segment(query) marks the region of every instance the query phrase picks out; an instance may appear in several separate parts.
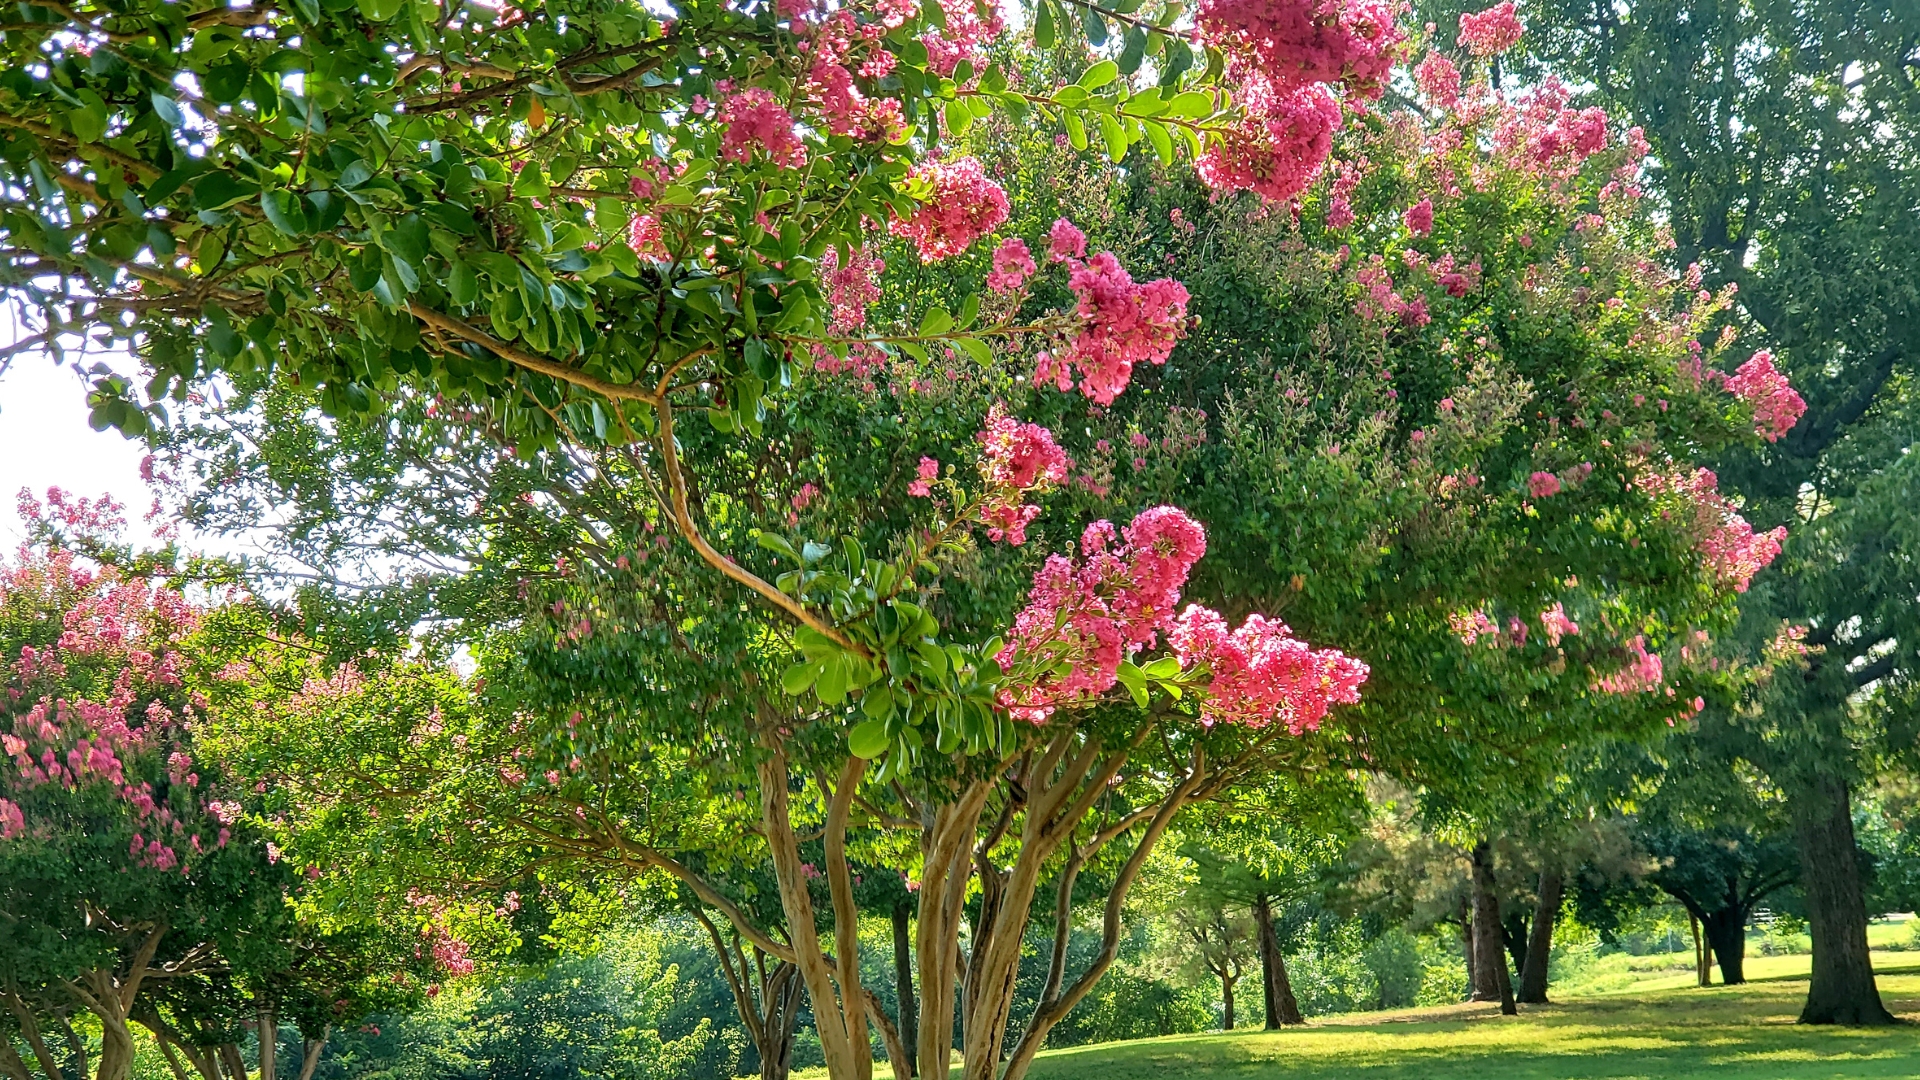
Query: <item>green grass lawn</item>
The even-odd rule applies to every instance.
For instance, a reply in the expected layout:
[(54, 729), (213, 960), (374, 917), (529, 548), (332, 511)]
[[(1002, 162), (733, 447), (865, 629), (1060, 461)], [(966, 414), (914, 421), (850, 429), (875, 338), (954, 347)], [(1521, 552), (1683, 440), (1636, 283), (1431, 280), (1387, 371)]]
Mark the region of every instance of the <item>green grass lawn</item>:
[[(1805, 992), (1808, 957), (1750, 957), (1747, 972), (1755, 981), (1744, 987), (1693, 988), (1689, 976), (1649, 981), (1627, 991), (1566, 998), (1558, 1004), (1525, 1009), (1518, 1018), (1501, 1017), (1493, 1006), (1471, 1005), (1329, 1018), (1285, 1032), (1243, 1031), (1081, 1047), (1043, 1053), (1033, 1069), (1033, 1080), (1141, 1080), (1170, 1077), (1324, 1080), (1667, 1080), (1671, 1078), (1740, 1078), (1744, 1080), (1871, 1080), (1920, 1077), (1920, 1024), (1887, 1029), (1808, 1028), (1793, 1024)], [(1910, 954), (1880, 953), (1874, 956), (1883, 994), (1893, 1012), (1920, 1021), (1920, 961)]]

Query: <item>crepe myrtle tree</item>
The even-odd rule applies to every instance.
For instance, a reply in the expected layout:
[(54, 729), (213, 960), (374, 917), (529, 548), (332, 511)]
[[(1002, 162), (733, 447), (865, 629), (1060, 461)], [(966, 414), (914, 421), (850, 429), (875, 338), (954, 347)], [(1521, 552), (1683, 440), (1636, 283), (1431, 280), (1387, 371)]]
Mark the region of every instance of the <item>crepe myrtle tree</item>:
[[(1073, 5), (1091, 55), (1073, 85), (1026, 87), (980, 49), (1003, 30), (993, 12), (942, 7), (680, 6), (666, 20), (623, 4), (185, 10), (158, 4), (127, 13), (45, 9), (5, 39), (21, 59), (7, 78), (9, 286), (48, 349), (67, 346), (75, 327), (132, 341), (148, 369), (144, 387), (108, 371), (93, 382), (97, 421), (165, 437), (162, 396), (200, 409), (202, 387), (252, 386), (331, 416), (275, 451), (327, 461), (327, 444), (406, 448), (414, 476), (350, 473), (367, 491), (450, 477), (427, 524), (470, 511), (482, 546), (436, 550), (495, 582), (522, 575), (521, 617), (548, 610), (551, 647), (519, 655), (529, 763), (496, 778), (517, 788), (567, 788), (592, 753), (663, 745), (735, 778), (775, 871), (784, 925), (776, 932), (715, 902), (746, 939), (800, 971), (833, 1076), (871, 1075), (848, 848), (856, 824), (918, 829), (918, 958), (924, 1017), (964, 1016), (966, 1075), (991, 1077), (1004, 1047), (1022, 938), (1038, 886), (1125, 838), (1130, 847), (1103, 915), (1107, 949), (1071, 981), (1058, 960), (1007, 1066), (1019, 1076), (1050, 1030), (1112, 963), (1126, 887), (1177, 811), (1273, 767), (1314, 768), (1339, 743), (1312, 735), (1334, 704), (1355, 700), (1366, 667), (1254, 614), (1239, 623), (1179, 602), (1208, 535), (1186, 512), (1141, 498), (1055, 531), (1034, 500), (1073, 477), (1055, 432), (989, 403), (937, 418), (902, 504), (864, 519), (802, 517), (823, 489), (801, 478), (806, 462), (875, 452), (846, 444), (862, 407), (794, 412), (836, 394), (831, 376), (912, 362), (957, 381), (1013, 367), (1092, 406), (1112, 406), (1190, 330), (1187, 289), (1169, 279), (1140, 283), (1070, 224), (999, 242), (986, 288), (946, 307), (882, 308), (874, 245), (882, 228), (930, 263), (956, 257), (1007, 220), (1005, 191), (958, 148), (972, 122), (995, 115), (1036, 117), (1117, 160), (1139, 141), (1170, 163), (1183, 148), (1205, 185), (1286, 201), (1316, 182), (1342, 120), (1379, 93), (1402, 43), (1388, 7), (1355, 3), (1207, 4), (1194, 17)], [(1547, 94), (1517, 112), (1494, 170), (1560, 193), (1605, 144), (1604, 125)], [(1357, 319), (1419, 326), (1428, 301), (1371, 262), (1354, 266)], [(576, 804), (559, 828), (696, 887), (703, 877), (674, 851), (601, 828)], [(1474, 457), (1511, 412), (1492, 361), (1447, 453)], [(1621, 490), (1645, 512), (1702, 487), (1634, 481), (1667, 474), (1659, 418), (1644, 408), (1650, 469), (1622, 468)], [(1621, 316), (1621, 346), (1655, 355), (1684, 318), (1641, 305)], [(944, 1077), (953, 1036), (944, 1023), (920, 1025), (919, 1073)], [(1571, 437), (1531, 471), (1570, 488), (1587, 478)], [(1437, 296), (1473, 293), (1475, 269), (1420, 261)], [(818, 823), (826, 898), (816, 901), (795, 815)], [(1674, 392), (1685, 416), (1741, 420), (1745, 404)], [(1074, 300), (1069, 311), (1029, 302), (1042, 258)], [(1054, 551), (1019, 604), (1032, 565), (990, 553), (1021, 548), (1031, 531)], [(1043, 2), (1028, 27), (1038, 49), (1056, 48), (1065, 9)], [(1433, 228), (1431, 197), (1392, 212), (1416, 236)], [(1688, 525), (1727, 526), (1730, 507), (1700, 499)], [(1471, 607), (1430, 614), (1425, 628), (1479, 625)], [(1484, 509), (1470, 491), (1451, 523), (1465, 529)], [(958, 947), (977, 878), (970, 950)], [(1628, 657), (1593, 656), (1601, 680)], [(1496, 505), (1531, 517), (1515, 490)]]
[[(185, 596), (195, 579), (172, 552), (136, 553), (117, 539), (124, 521), (110, 500), (76, 498), (54, 489), (43, 503), (23, 493), (20, 504), (30, 542), (0, 567), (0, 641), (8, 715), (0, 739), (0, 908), (0, 1001), (7, 1009), (0, 1058), (10, 1076), (26, 1076), (19, 1044), (49, 1080), (88, 1075), (115, 1080), (131, 1074), (134, 1024), (148, 1030), (180, 1080), (189, 1066), (205, 1080), (246, 1080), (240, 1047), (252, 1029), (260, 1080), (273, 1080), (279, 1020), (291, 1019), (303, 1036), (302, 1077), (310, 1077), (329, 1027), (411, 999), (395, 978), (428, 967), (391, 933), (349, 920), (304, 918), (293, 898), (301, 881), (271, 842), (243, 818), (256, 793), (235, 782), (206, 743), (210, 704), (195, 668), (204, 655), (199, 637), (208, 609)], [(98, 1051), (89, 1070), (88, 1043), (72, 1026), (82, 1013), (98, 1028)]]

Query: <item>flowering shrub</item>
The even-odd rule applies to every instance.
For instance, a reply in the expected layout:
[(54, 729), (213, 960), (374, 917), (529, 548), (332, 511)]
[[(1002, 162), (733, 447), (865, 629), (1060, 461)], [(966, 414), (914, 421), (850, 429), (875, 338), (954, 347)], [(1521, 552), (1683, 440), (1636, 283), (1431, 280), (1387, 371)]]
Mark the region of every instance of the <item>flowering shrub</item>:
[(1806, 402), (1790, 385), (1785, 376), (1774, 368), (1771, 353), (1765, 349), (1754, 353), (1724, 384), (1729, 392), (1746, 401), (1753, 408), (1756, 433), (1770, 442), (1775, 442), (1789, 431), (1806, 411)]
[(984, 175), (979, 161), (968, 156), (954, 160), (930, 163), (917, 169), (912, 178), (930, 187), (929, 197), (918, 205), (909, 218), (894, 217), (890, 227), (894, 233), (914, 241), (923, 261), (933, 262), (961, 253), (976, 239), (1003, 224), (1009, 212), (1005, 190)]

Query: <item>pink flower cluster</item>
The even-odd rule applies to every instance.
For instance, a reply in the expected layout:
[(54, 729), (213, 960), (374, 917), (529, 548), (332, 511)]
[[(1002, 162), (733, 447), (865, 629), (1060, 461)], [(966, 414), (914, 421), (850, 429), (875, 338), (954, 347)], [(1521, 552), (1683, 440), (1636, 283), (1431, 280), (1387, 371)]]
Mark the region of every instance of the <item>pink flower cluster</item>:
[(724, 103), (720, 118), (725, 127), (722, 136), (721, 157), (727, 161), (750, 162), (756, 149), (763, 151), (772, 163), (789, 168), (797, 168), (806, 165), (807, 152), (795, 129), (794, 119), (767, 89), (750, 87), (731, 94)]
[(1512, 0), (1506, 1), (1479, 13), (1462, 13), (1459, 19), (1460, 31), (1458, 42), (1476, 56), (1489, 57), (1504, 53), (1519, 42), (1523, 31)]
[(1565, 613), (1562, 603), (1556, 602), (1552, 607), (1542, 611), (1539, 618), (1550, 645), (1558, 646), (1563, 637), (1580, 634), (1580, 627)]
[(1045, 493), (1066, 480), (1074, 463), (1045, 427), (1012, 419), (997, 403), (990, 410), (984, 429), (976, 436), (983, 446), (979, 468), (985, 487), (980, 514), (991, 540), (1017, 546), (1025, 543), (1027, 527), (1039, 512), (1039, 507), (1024, 502), (1027, 493)]
[(1434, 210), (1431, 198), (1427, 197), (1407, 209), (1403, 215), (1403, 223), (1413, 236), (1422, 237), (1431, 235), (1434, 227)]
[(1395, 21), (1395, 6), (1383, 0), (1202, 0), (1196, 15), (1201, 41), (1226, 53), (1239, 67), (1263, 73), (1285, 89), (1315, 83), (1339, 83), (1367, 96), (1377, 95), (1389, 73), (1403, 35)]
[(1004, 190), (985, 175), (977, 158), (965, 157), (946, 161), (922, 163), (911, 175), (932, 185), (931, 193), (908, 218), (893, 217), (889, 227), (895, 235), (913, 240), (924, 263), (937, 261), (963, 252), (976, 238), (991, 232), (1007, 220), (1010, 205)]
[(0, 798), (0, 841), (13, 840), (25, 834), (25, 823), (23, 811), (17, 804), (4, 798)]
[(1637, 635), (1627, 646), (1631, 659), (1626, 667), (1595, 682), (1595, 687), (1608, 693), (1622, 694), (1656, 691), (1662, 684), (1664, 676), (1662, 660), (1657, 653), (1649, 653), (1646, 648), (1644, 636)]
[(830, 309), (828, 328), (834, 334), (847, 334), (866, 325), (866, 308), (881, 298), (882, 292), (879, 279), (886, 266), (885, 261), (863, 246), (848, 249), (846, 263), (842, 265), (838, 248), (831, 248), (822, 256), (819, 269), (820, 279), (826, 284)]
[(1183, 612), (1167, 636), (1183, 668), (1206, 666), (1212, 679), (1200, 709), (1202, 724), (1229, 723), (1257, 729), (1278, 722), (1294, 735), (1317, 728), (1333, 704), (1358, 702), (1360, 686), (1370, 674), (1367, 664), (1333, 649), (1315, 650), (1292, 635), (1287, 625), (1257, 614), (1249, 615), (1240, 627), (1229, 632), (1226, 621), (1218, 612), (1193, 604)]
[(1493, 639), (1497, 645), (1499, 629), (1497, 625), (1483, 609), (1471, 611), (1450, 613), (1448, 617), (1449, 626), (1453, 633), (1458, 636), (1464, 645), (1471, 647), (1483, 637)]
[(1188, 292), (1180, 282), (1165, 278), (1137, 285), (1111, 252), (1101, 252), (1084, 264), (1075, 264), (1068, 283), (1076, 297), (1080, 328), (1062, 350), (1040, 354), (1033, 382), (1052, 382), (1062, 391), (1073, 388), (1073, 369), (1079, 370), (1081, 394), (1102, 405), (1110, 405), (1129, 382), (1134, 365), (1141, 362), (1164, 364), (1178, 339), (1186, 333)]
[(929, 30), (919, 39), (928, 51), (928, 68), (944, 77), (951, 77), (962, 60), (970, 61), (977, 69), (982, 63), (981, 47), (999, 36), (1004, 30), (1004, 22), (994, 0), (987, 0), (990, 16), (984, 20), (980, 17), (974, 0), (947, 0), (939, 5), (944, 17), (944, 29)]
[(1431, 104), (1441, 109), (1450, 111), (1458, 107), (1462, 86), (1462, 76), (1454, 62), (1442, 53), (1434, 52), (1428, 54), (1414, 70), (1415, 81), (1420, 91)]
[(1037, 266), (1027, 245), (1024, 240), (1016, 237), (1005, 240), (992, 255), (992, 269), (985, 280), (988, 288), (997, 293), (1010, 293), (1019, 291), (1037, 271)]
[(1258, 75), (1249, 78), (1238, 97), (1244, 114), (1221, 141), (1216, 142), (1195, 162), (1199, 177), (1211, 187), (1224, 191), (1252, 190), (1273, 201), (1285, 201), (1305, 190), (1317, 176), (1332, 150), (1332, 137), (1342, 124), (1341, 106), (1324, 84), (1284, 85)]
[(1095, 521), (1082, 533), (1080, 560), (1053, 554), (1036, 574), (1028, 603), (1016, 617), (998, 661), (1010, 677), (1000, 700), (1016, 719), (1042, 723), (1057, 709), (1105, 692), (1115, 685), (1119, 662), (1154, 642), (1158, 633), (1173, 627), (1173, 614), (1191, 567), (1206, 551), (1203, 527), (1177, 508), (1162, 506), (1144, 511), (1118, 534), (1109, 521)]
[(909, 484), (908, 492), (911, 497), (930, 498), (932, 494), (932, 483), (939, 478), (940, 464), (936, 459), (923, 456), (918, 463), (915, 480)]
[(1609, 146), (1608, 119), (1602, 108), (1575, 109), (1567, 107), (1571, 92), (1555, 78), (1550, 75), (1516, 103), (1505, 108), (1494, 132), (1495, 147), (1509, 160), (1534, 173), (1556, 172), (1567, 175), (1577, 170), (1586, 159)]
[(1550, 497), (1559, 493), (1562, 488), (1561, 480), (1551, 472), (1537, 471), (1528, 476), (1528, 492), (1535, 499)]
[(842, 7), (816, 23), (820, 6), (803, 0), (786, 0), (780, 7), (796, 34), (803, 38), (798, 47), (811, 61), (803, 86), (809, 101), (817, 109), (829, 133), (875, 142), (902, 138), (907, 128), (899, 100), (889, 97), (870, 97), (855, 83), (855, 72), (869, 80), (879, 80), (890, 74), (896, 63), (896, 57), (879, 43), (888, 31), (902, 26), (915, 10), (911, 0), (883, 0), (870, 20), (862, 22), (854, 10)]
[(1646, 473), (1639, 478), (1636, 485), (1655, 499), (1678, 499), (1685, 507), (1682, 526), (1691, 533), (1705, 568), (1724, 586), (1744, 594), (1754, 574), (1771, 563), (1780, 554), (1786, 534), (1784, 526), (1758, 534), (1728, 499), (1717, 492), (1717, 476), (1711, 471), (1702, 467), (1691, 473)]
[(1806, 411), (1806, 402), (1791, 386), (1787, 378), (1774, 367), (1772, 353), (1766, 349), (1754, 353), (1724, 384), (1726, 389), (1752, 406), (1755, 416), (1755, 432), (1770, 442), (1776, 441), (1788, 432)]

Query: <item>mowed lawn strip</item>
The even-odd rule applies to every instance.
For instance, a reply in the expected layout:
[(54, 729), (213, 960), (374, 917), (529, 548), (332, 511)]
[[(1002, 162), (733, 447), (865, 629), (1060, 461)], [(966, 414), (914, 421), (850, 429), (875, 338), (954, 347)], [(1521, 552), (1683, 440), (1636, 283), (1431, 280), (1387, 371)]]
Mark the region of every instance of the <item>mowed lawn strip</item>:
[[(1881, 1029), (1809, 1028), (1792, 1023), (1807, 989), (1802, 978), (1771, 978), (1742, 987), (1684, 988), (1580, 999), (1525, 1010), (1519, 1018), (1502, 1018), (1493, 1006), (1473, 1005), (1336, 1017), (1284, 1032), (1241, 1031), (1079, 1047), (1044, 1053), (1033, 1068), (1033, 1080), (1138, 1080), (1180, 1077), (1366, 1078), (1370, 1080), (1660, 1080), (1701, 1077), (1765, 1080), (1870, 1080), (1920, 1077), (1920, 1025)], [(1920, 968), (1879, 979), (1889, 1007), (1909, 1020), (1920, 1020)]]

